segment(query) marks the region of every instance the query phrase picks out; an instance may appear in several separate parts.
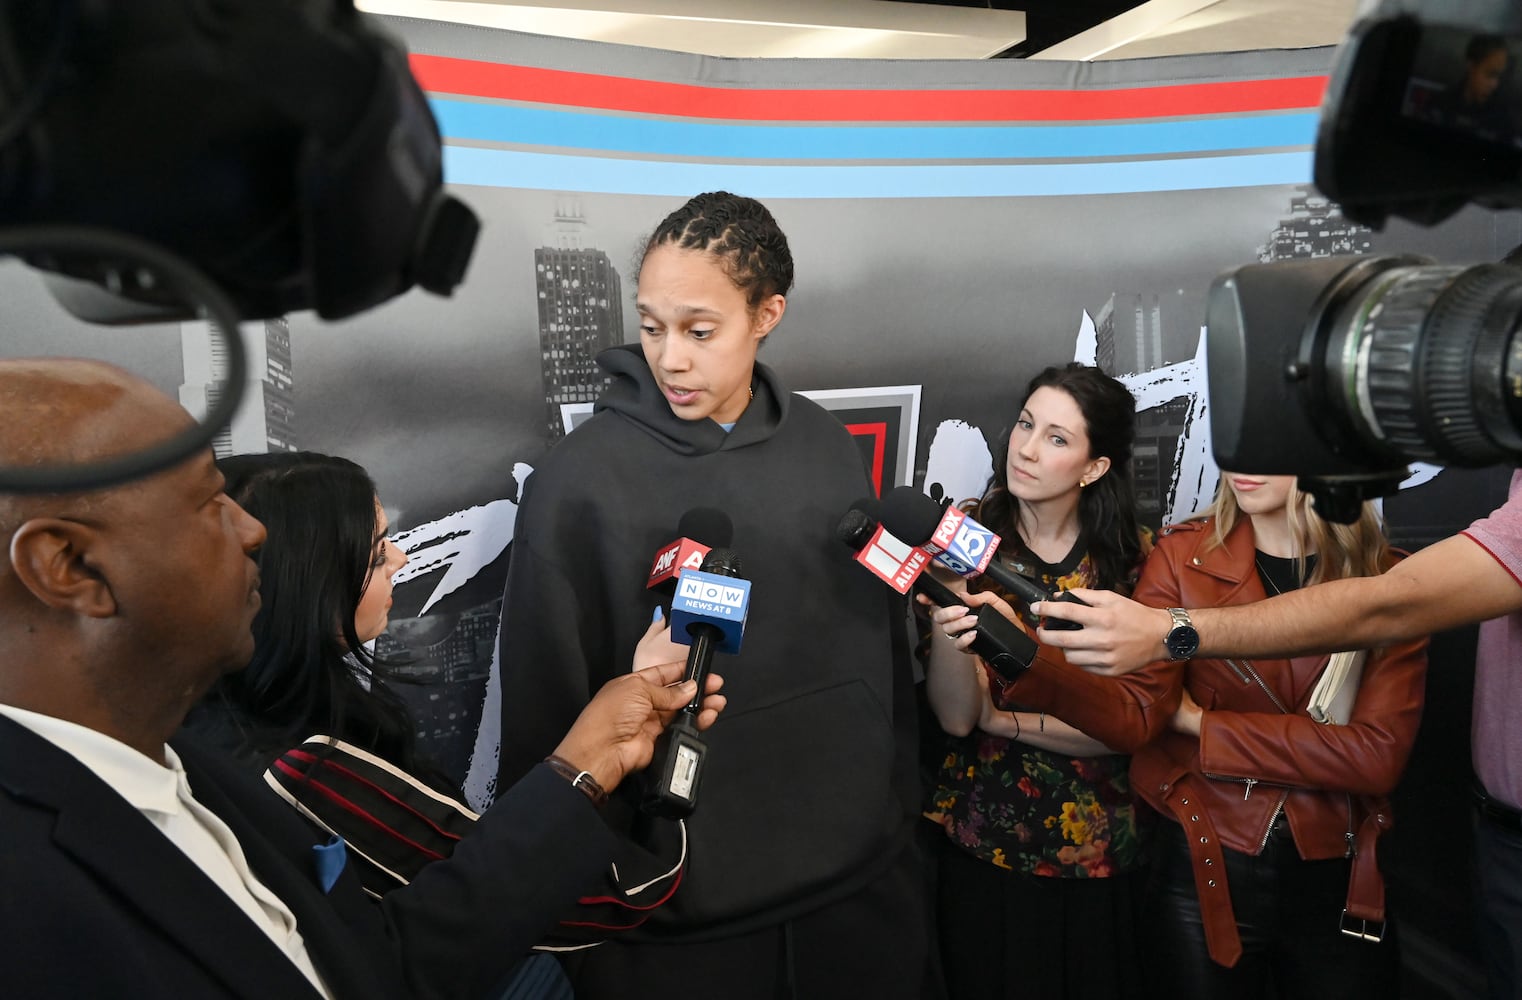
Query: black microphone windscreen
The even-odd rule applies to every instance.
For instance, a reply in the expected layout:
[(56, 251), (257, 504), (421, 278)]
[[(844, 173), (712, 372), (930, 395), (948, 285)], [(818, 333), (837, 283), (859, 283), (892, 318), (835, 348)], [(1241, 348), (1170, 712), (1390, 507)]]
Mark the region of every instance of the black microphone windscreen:
[(696, 507), (688, 510), (682, 515), (678, 527), (678, 537), (688, 538), (694, 541), (713, 548), (729, 546), (733, 540), (733, 524), (728, 514), (721, 510), (705, 507)]
[(741, 564), (738, 554), (732, 549), (724, 547), (714, 547), (704, 558), (700, 568), (701, 572), (730, 577), (741, 577)]
[(875, 495), (866, 495), (852, 502), (851, 508), (862, 512), (875, 521), (880, 520), (882, 503)]
[(922, 545), (933, 536), (944, 514), (944, 509), (929, 497), (910, 486), (901, 486), (889, 491), (882, 504), (881, 522), (886, 530), (906, 543), (913, 545)]
[(859, 551), (868, 544), (877, 526), (878, 521), (854, 505), (842, 518), (836, 529), (836, 538), (854, 550)]

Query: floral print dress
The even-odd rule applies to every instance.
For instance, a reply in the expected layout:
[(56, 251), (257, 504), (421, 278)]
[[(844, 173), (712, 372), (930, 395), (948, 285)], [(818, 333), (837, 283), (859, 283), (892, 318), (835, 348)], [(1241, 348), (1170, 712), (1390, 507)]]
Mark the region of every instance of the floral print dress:
[[(1051, 752), (977, 730), (965, 738), (945, 736), (946, 747), (925, 817), (942, 825), (957, 847), (1002, 869), (1041, 876), (1075, 878), (1101, 878), (1131, 870), (1145, 861), (1140, 819), (1128, 779), (1128, 755), (1076, 757)], [(1093, 571), (1081, 539), (1067, 558), (1057, 565), (1041, 562), (1024, 552), (1013, 557), (997, 554), (1007, 567), (1052, 591), (1092, 586)], [(974, 579), (974, 589), (993, 589), (1024, 613), (1024, 607), (982, 576)]]

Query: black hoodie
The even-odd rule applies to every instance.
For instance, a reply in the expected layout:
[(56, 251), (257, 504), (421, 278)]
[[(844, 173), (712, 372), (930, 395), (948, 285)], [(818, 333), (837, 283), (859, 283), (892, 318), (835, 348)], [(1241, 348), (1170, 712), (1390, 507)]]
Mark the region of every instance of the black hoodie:
[[(906, 846), (916, 810), (912, 679), (892, 624), (892, 593), (857, 564), (833, 533), (840, 518), (868, 489), (858, 448), (836, 418), (809, 400), (789, 394), (771, 370), (757, 363), (753, 399), (730, 433), (711, 420), (687, 421), (676, 417), (652, 377), (637, 344), (605, 351), (598, 362), (616, 377), (590, 419), (553, 449), (529, 480), (518, 515), (501, 627), (502, 733), (499, 787), (507, 787), (554, 748), (592, 693), (606, 681), (624, 672), (659, 600), (644, 587), (656, 550), (674, 539), (683, 512), (698, 506), (724, 510), (734, 524), (733, 544), (753, 591), (741, 654), (715, 657), (714, 669), (725, 677), (728, 708), (705, 737), (710, 747), (698, 807), (688, 822), (690, 868), (671, 901), (654, 913), (635, 938), (696, 940), (730, 936), (808, 912), (857, 890), (893, 862)], [(631, 823), (640, 779), (627, 778), (607, 811), (610, 824)]]

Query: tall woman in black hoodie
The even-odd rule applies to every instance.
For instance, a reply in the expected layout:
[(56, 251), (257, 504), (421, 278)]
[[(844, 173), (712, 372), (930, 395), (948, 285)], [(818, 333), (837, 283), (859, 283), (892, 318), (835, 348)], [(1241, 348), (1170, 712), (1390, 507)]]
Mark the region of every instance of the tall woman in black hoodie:
[[(687, 991), (734, 1000), (858, 996), (918, 998), (926, 944), (912, 837), (915, 797), (913, 684), (901, 635), (892, 628), (888, 591), (856, 566), (832, 533), (842, 514), (869, 489), (859, 451), (835, 417), (789, 390), (756, 354), (784, 317), (794, 267), (786, 239), (767, 208), (753, 200), (718, 191), (697, 196), (664, 220), (646, 245), (636, 292), (642, 342), (612, 349), (598, 360), (614, 377), (594, 416), (552, 450), (528, 483), (518, 516), (501, 628), (502, 736), (499, 779), (503, 788), (542, 758), (591, 693), (626, 666), (660, 598), (644, 587), (655, 551), (673, 538), (684, 511), (704, 506), (726, 511), (752, 595), (742, 652), (723, 660), (730, 705), (723, 724), (711, 730), (699, 805), (686, 824), (688, 868), (678, 890), (637, 928), (575, 958), (572, 968), (579, 999), (667, 997)], [(606, 807), (615, 828), (652, 836), (632, 790)]]

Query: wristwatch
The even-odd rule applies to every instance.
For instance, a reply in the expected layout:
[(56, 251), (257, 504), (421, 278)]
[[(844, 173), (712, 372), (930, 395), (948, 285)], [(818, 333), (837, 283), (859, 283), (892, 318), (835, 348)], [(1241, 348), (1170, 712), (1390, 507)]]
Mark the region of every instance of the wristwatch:
[(1175, 660), (1185, 660), (1193, 657), (1199, 649), (1199, 635), (1187, 613), (1183, 608), (1167, 608), (1173, 625), (1164, 638), (1164, 643), (1171, 658)]

